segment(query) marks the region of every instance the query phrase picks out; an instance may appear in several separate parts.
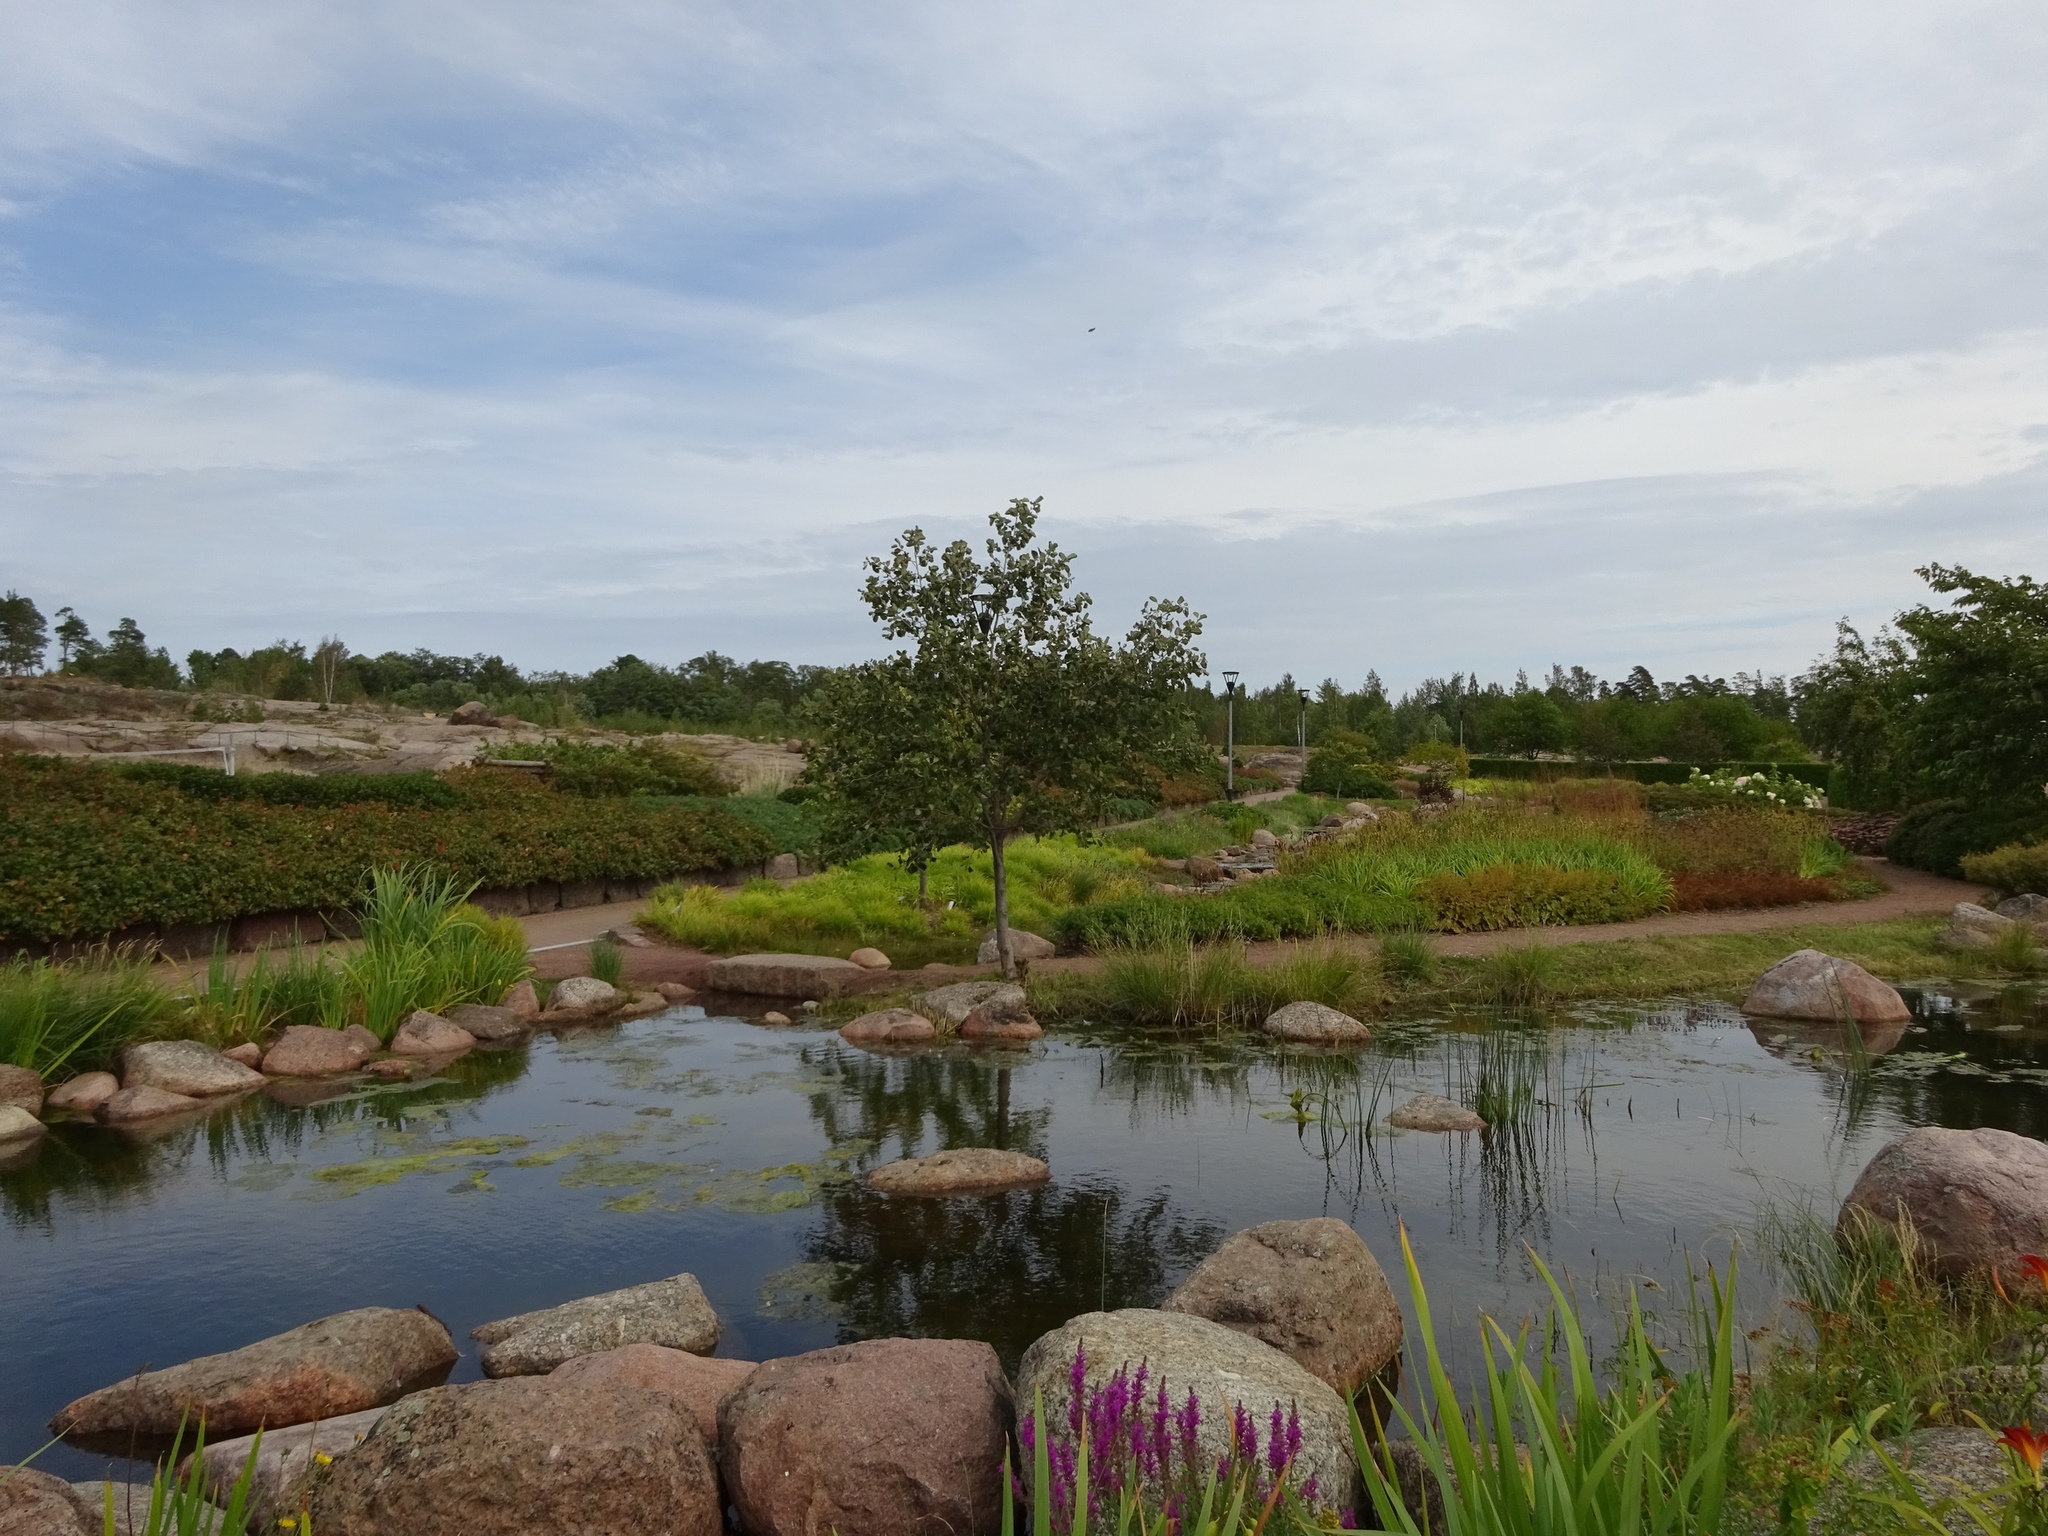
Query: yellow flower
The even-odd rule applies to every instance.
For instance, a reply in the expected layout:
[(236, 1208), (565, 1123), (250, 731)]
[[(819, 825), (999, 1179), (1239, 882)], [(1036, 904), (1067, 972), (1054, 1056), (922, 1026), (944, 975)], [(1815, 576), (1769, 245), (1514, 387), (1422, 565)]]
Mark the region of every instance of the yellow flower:
[(331, 1465), (334, 1459), (331, 1454), (316, 1451), (314, 1454), (314, 1460), (321, 1465)]
[(285, 1517), (280, 1519), (279, 1523), (280, 1527), (289, 1530), (296, 1530), (298, 1522), (294, 1517)]

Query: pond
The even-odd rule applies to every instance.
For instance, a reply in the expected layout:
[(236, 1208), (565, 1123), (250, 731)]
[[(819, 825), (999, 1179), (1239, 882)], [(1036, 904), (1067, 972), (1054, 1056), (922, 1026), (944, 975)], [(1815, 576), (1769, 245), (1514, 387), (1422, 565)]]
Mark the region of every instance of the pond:
[[(504, 1054), (472, 1054), (425, 1083), (272, 1091), (148, 1138), (80, 1125), (55, 1127), (32, 1160), (0, 1172), (1, 1462), (35, 1451), (55, 1409), (132, 1371), (220, 1351), (348, 1307), (421, 1305), (448, 1324), (464, 1351), (455, 1380), (478, 1375), (469, 1328), (508, 1314), (685, 1271), (696, 1273), (726, 1325), (718, 1353), (757, 1360), (857, 1338), (899, 1334), (982, 1337), (1011, 1365), (1031, 1339), (1081, 1310), (1155, 1304), (1228, 1233), (1265, 1220), (1332, 1214), (1355, 1224), (1404, 1296), (1397, 1228), (1409, 1228), (1446, 1341), (1467, 1359), (1477, 1311), (1519, 1320), (1544, 1301), (1530, 1250), (1570, 1277), (1587, 1303), (1612, 1304), (1636, 1281), (1681, 1295), (1688, 1257), (1721, 1259), (1766, 1203), (1808, 1200), (1825, 1215), (1880, 1145), (1913, 1125), (1990, 1126), (2048, 1136), (2048, 1015), (2033, 989), (1911, 988), (1916, 1023), (1871, 1040), (1868, 1070), (1851, 1070), (1830, 1030), (1746, 1022), (1723, 1002), (1681, 1002), (1380, 1023), (1374, 1048), (1355, 1057), (1274, 1049), (1240, 1036), (1195, 1042), (1122, 1030), (1070, 1030), (1027, 1052), (865, 1053), (821, 1027), (763, 1025), (690, 1007), (610, 1029), (542, 1036)], [(1050, 1161), (1050, 1186), (987, 1197), (924, 1202), (869, 1194), (858, 1177), (877, 1162), (954, 1145), (1008, 1145)], [(1483, 1137), (1386, 1133), (1379, 1122), (1416, 1090), (1485, 1101), (1506, 1123)], [(39, 1464), (82, 1478), (105, 1460), (57, 1446)]]

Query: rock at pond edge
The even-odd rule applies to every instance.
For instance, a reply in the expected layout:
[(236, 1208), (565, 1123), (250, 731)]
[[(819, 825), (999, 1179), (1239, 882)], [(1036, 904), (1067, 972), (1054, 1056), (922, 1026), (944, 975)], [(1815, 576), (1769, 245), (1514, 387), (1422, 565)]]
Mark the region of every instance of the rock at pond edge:
[(867, 1187), (879, 1193), (910, 1196), (938, 1196), (991, 1193), (1010, 1188), (1041, 1184), (1050, 1180), (1049, 1166), (1043, 1161), (1018, 1152), (986, 1148), (947, 1149), (921, 1158), (903, 1159), (872, 1170), (866, 1178)]
[(572, 1358), (613, 1350), (632, 1343), (651, 1343), (696, 1354), (708, 1354), (716, 1347), (722, 1325), (694, 1275), (685, 1272), (671, 1278), (575, 1299), (552, 1307), (497, 1320), (472, 1329), (471, 1338), (485, 1346), (480, 1359), (484, 1375), (494, 1378), (546, 1374)]

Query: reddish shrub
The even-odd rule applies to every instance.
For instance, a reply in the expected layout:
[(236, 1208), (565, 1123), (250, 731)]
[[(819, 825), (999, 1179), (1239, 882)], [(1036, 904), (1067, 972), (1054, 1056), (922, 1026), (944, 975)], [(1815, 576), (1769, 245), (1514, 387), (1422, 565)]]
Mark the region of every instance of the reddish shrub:
[(1786, 872), (1753, 870), (1710, 874), (1672, 873), (1670, 877), (1674, 892), (1672, 910), (1699, 911), (1738, 908), (1765, 908), (1809, 902), (1845, 899), (1848, 893), (1834, 880), (1799, 876)]

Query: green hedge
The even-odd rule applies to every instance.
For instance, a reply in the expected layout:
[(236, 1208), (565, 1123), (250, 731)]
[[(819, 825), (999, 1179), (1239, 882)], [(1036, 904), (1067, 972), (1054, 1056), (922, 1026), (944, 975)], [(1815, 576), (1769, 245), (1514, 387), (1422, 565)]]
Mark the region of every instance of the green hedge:
[(126, 761), (105, 766), (122, 778), (173, 789), (188, 798), (209, 801), (241, 801), (272, 805), (324, 807), (373, 803), (416, 808), (450, 808), (459, 803), (456, 792), (446, 779), (430, 771), (384, 774), (351, 773), (316, 776), (288, 773), (265, 773), (229, 776), (213, 768), (192, 764), (142, 761)]
[(134, 773), (70, 759), (0, 757), (0, 944), (102, 936), (132, 927), (218, 921), (256, 912), (340, 907), (355, 899), (368, 868), (419, 862), (493, 889), (541, 882), (659, 877), (761, 862), (773, 853), (772, 838), (718, 810), (564, 795), (537, 781), (489, 770), (459, 769), (439, 781), (450, 797), (442, 806), (367, 801), (319, 806), (192, 794), (160, 775)]
[(2048, 842), (2030, 844), (2010, 844), (1990, 852), (1965, 856), (1961, 862), (1966, 878), (1992, 887), (2002, 897), (2026, 894), (2048, 894)]
[(1831, 765), (1815, 763), (1726, 762), (1628, 762), (1600, 763), (1474, 756), (1471, 760), (1471, 775), (1476, 778), (1547, 780), (1570, 777), (1616, 777), (1651, 784), (1685, 784), (1694, 768), (1707, 773), (1729, 770), (1739, 773), (1770, 771), (1797, 779), (1825, 792), (1829, 785)]
[(1956, 799), (1921, 803), (1907, 811), (1885, 845), (1886, 857), (1895, 863), (1957, 878), (1965, 877), (1962, 862), (1967, 856), (2048, 837), (2048, 809), (2034, 802), (1973, 808)]

